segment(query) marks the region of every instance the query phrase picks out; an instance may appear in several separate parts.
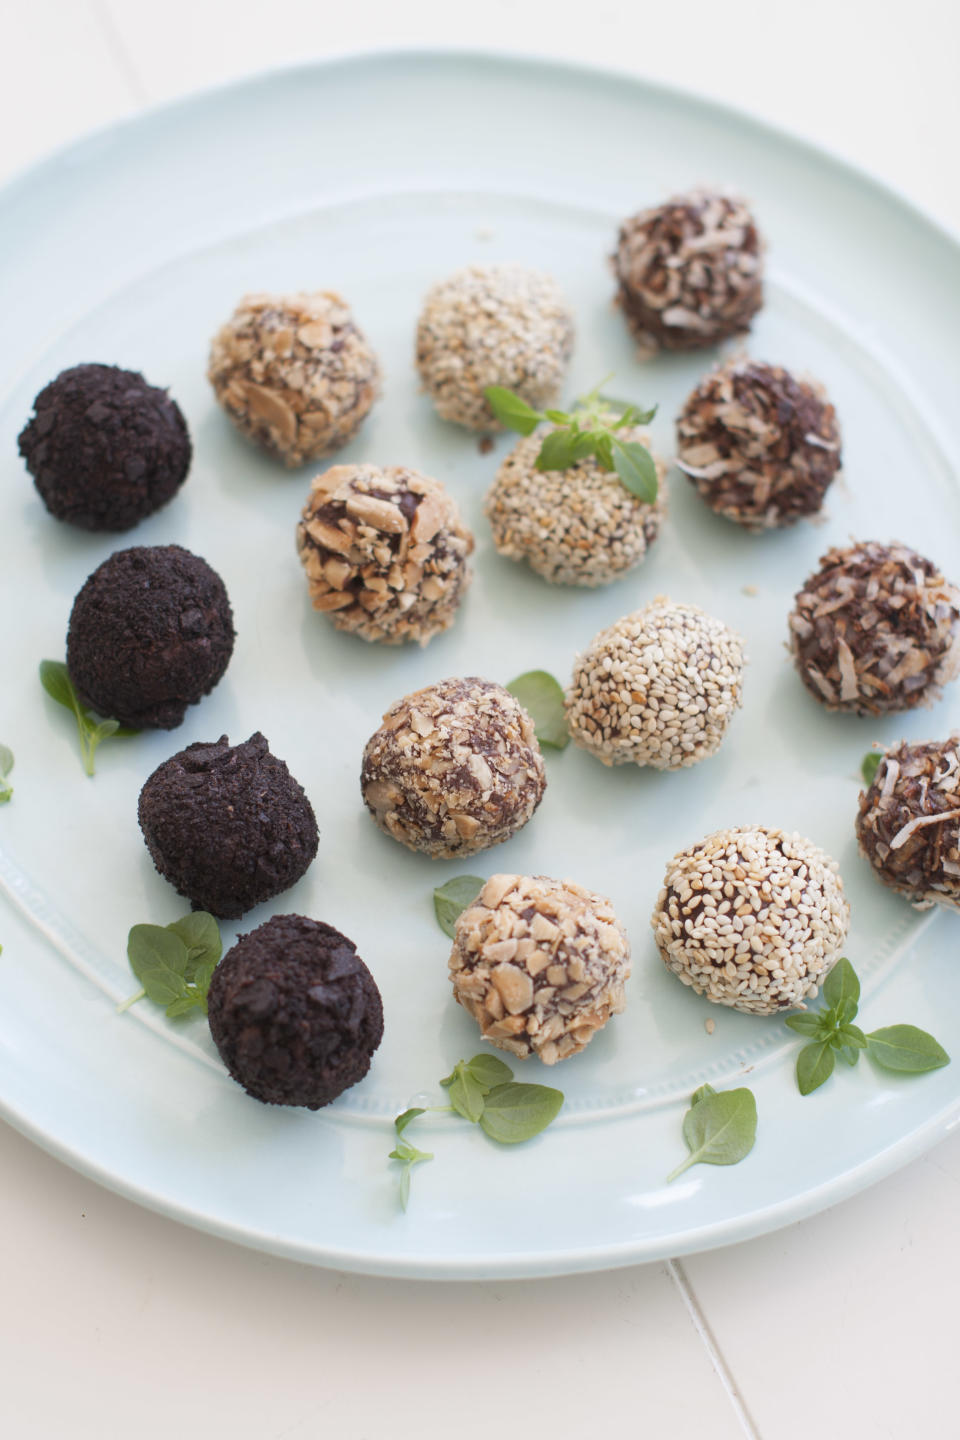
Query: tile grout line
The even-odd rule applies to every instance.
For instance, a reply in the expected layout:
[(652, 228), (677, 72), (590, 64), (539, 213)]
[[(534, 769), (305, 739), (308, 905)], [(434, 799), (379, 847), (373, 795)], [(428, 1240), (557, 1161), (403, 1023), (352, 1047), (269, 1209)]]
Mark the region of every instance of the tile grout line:
[(139, 72), (110, 12), (107, 0), (89, 0), (90, 10), (108, 49), (125, 80), (136, 105), (142, 108), (151, 104), (151, 98), (141, 79)]
[(663, 1263), (708, 1354), (712, 1365), (726, 1393), (746, 1440), (763, 1440), (744, 1402), (737, 1384), (715, 1338), (698, 1301), (681, 1262), (677, 1259), (667, 1259)]

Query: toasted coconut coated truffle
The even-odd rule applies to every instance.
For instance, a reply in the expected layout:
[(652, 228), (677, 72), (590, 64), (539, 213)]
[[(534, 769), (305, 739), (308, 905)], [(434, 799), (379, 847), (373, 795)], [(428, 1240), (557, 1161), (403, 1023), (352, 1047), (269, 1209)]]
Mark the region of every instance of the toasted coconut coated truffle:
[(205, 561), (179, 546), (135, 547), (114, 553), (93, 572), (74, 599), (67, 637), (67, 667), (80, 699), (101, 715), (134, 728), (173, 729), (182, 723), (187, 708), (212, 691), (229, 665), (235, 637), (231, 607), (222, 579)]
[(489, 878), (474, 904), (461, 913), (457, 921), (449, 968), (456, 1000), (476, 1018), (485, 1040), (522, 1058), (534, 1052), (547, 1065), (581, 1051), (612, 1016), (625, 1010), (624, 984), (630, 973), (630, 946), (608, 900), (571, 882), (500, 873)]
[(353, 437), (379, 394), (380, 372), (377, 358), (344, 301), (331, 291), (283, 295), (256, 294), (245, 297), (212, 342), (207, 374), (218, 400), (239, 431), (292, 468), (336, 451)]
[(441, 483), (407, 467), (336, 466), (315, 478), (297, 530), (297, 549), (305, 570), (314, 607), (327, 614), (337, 628), (390, 645), (414, 640), (422, 645), (450, 626), (473, 575), (466, 561), (475, 546), (472, 534), (464, 525), (455, 504)]
[(673, 771), (696, 763), (717, 752), (734, 712), (741, 703), (744, 657), (741, 638), (721, 622), (695, 606), (657, 597), (649, 606), (624, 617), (599, 633), (578, 660), (565, 698), (568, 727), (573, 741), (608, 765), (629, 763)]
[(241, 937), (216, 968), (208, 993), (210, 1033), (231, 1076), (254, 1098), (266, 1103), (321, 1108), (364, 1077), (383, 1035), (382, 1001), (376, 982), (349, 939), (329, 925), (298, 915), (279, 915)]
[[(485, 512), (490, 521), (497, 552), (513, 560), (526, 560), (534, 571), (553, 583), (592, 587), (607, 584), (641, 563), (658, 533), (666, 509), (662, 484), (655, 504), (649, 505), (628, 491), (614, 471), (604, 470), (595, 458), (589, 457), (564, 470), (538, 470), (535, 463), (544, 439), (542, 432), (522, 438), (503, 462), (485, 502)], [(649, 437), (642, 431), (633, 429), (622, 432), (622, 438), (648, 445)], [(667, 467), (658, 461), (657, 467), (661, 481)]]
[(271, 754), (266, 738), (257, 731), (248, 741), (231, 747), (225, 735), (215, 743), (195, 743), (168, 759), (150, 775), (140, 794), (138, 816), (144, 838), (159, 873), (197, 908), (231, 919), (291, 887), (306, 872), (318, 849), (317, 823), (308, 798), (283, 761)]
[(815, 995), (820, 981), (839, 957), (848, 931), (849, 909), (835, 862), (809, 840), (766, 827), (738, 827), (718, 832), (678, 854), (670, 861), (651, 922), (664, 964), (684, 983), (715, 1003), (763, 1016), (796, 1006)]
[(796, 667), (807, 689), (829, 709), (869, 715), (910, 710), (939, 698), (940, 688), (960, 673), (960, 589), (946, 581), (935, 564), (900, 543), (863, 542), (844, 549), (833, 548), (821, 558), (820, 567), (798, 594), (789, 621), (790, 643)]
[(738, 358), (709, 373), (689, 397), (677, 423), (678, 444), (677, 463), (712, 510), (753, 532), (786, 526), (820, 511), (826, 491), (841, 465), (840, 435), (834, 409), (819, 386), (795, 378), (784, 368)]
[(936, 902), (960, 910), (960, 735), (954, 734), (945, 742), (900, 743), (886, 751), (867, 790), (860, 794), (856, 830), (861, 851), (883, 883), (925, 909)]
[(416, 340), (416, 361), (421, 379), (442, 418), (475, 430), (494, 431), (501, 428), (483, 395), (486, 386), (503, 386), (513, 391), (534, 408), (541, 408), (556, 396), (563, 382), (574, 338), (573, 318), (553, 278), (515, 264), (464, 267), (429, 290), (419, 319)]
[(124, 532), (168, 502), (186, 479), (192, 457), (191, 443), (183, 414), (165, 390), (149, 385), (141, 374), (106, 364), (83, 364), (62, 372), (35, 397), (35, 412), (19, 436), (19, 448), (47, 510), (55, 517), (90, 531)]
[(364, 801), (379, 827), (407, 847), (438, 859), (466, 857), (505, 841), (529, 821), (540, 802), (546, 785), (545, 769), (531, 718), (510, 692), (486, 680), (472, 677), (449, 679), (407, 695), (391, 706), (365, 748), (360, 779)]
[(642, 351), (699, 349), (748, 330), (752, 319), (763, 303), (762, 244), (750, 211), (743, 199), (707, 190), (694, 190), (630, 217), (622, 224), (613, 261), (618, 287), (617, 299)]

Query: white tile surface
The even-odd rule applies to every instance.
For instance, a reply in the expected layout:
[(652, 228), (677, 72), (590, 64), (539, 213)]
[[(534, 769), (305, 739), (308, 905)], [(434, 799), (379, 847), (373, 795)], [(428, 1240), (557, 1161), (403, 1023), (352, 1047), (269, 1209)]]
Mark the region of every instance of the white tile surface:
[[(429, 1287), (324, 1274), (243, 1251), (151, 1216), (75, 1175), (0, 1125), (1, 1434), (32, 1440), (231, 1434), (241, 1440), (335, 1434), (343, 1440), (483, 1435), (506, 1423), (559, 1438), (591, 1433), (719, 1440), (757, 1433), (767, 1440), (792, 1440), (808, 1433), (876, 1437), (950, 1434), (954, 1382), (952, 1296), (960, 1279), (960, 1250), (954, 1237), (960, 1167), (960, 1134), (905, 1171), (834, 1211), (770, 1237), (683, 1262), (704, 1320), (700, 1335), (664, 1267), (512, 1286)], [(260, 67), (368, 44), (469, 43), (533, 50), (622, 65), (738, 102), (862, 161), (960, 228), (960, 181), (952, 152), (960, 124), (960, 16), (941, 0), (915, 0), (907, 12), (890, 0), (810, 0), (802, 7), (747, 0), (654, 7), (564, 0), (487, 0), (480, 11), (440, 0), (368, 0), (362, 7), (293, 0), (244, 5), (228, 0), (0, 0), (0, 176), (55, 144), (136, 106)], [(757, 1429), (744, 1429), (710, 1360), (710, 1334)], [(784, 1369), (787, 1346), (801, 1359)]]

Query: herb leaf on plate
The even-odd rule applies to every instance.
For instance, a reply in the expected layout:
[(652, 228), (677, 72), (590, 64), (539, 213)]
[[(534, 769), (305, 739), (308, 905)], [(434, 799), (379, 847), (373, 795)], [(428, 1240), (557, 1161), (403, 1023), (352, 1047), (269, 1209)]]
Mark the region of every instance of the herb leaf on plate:
[(506, 688), (528, 712), (533, 720), (537, 738), (540, 744), (562, 750), (568, 745), (570, 738), (566, 722), (563, 690), (558, 681), (546, 671), (534, 670), (523, 674), (508, 683)]
[(554, 1121), (564, 1102), (563, 1093), (557, 1089), (535, 1084), (509, 1082), (495, 1087), (486, 1095), (479, 1123), (486, 1134), (501, 1144), (514, 1144), (533, 1138)]
[(139, 733), (134, 730), (120, 726), (118, 721), (108, 718), (97, 721), (87, 709), (81, 705), (69, 676), (66, 664), (60, 661), (42, 660), (39, 667), (40, 682), (47, 693), (57, 704), (72, 712), (76, 720), (85, 774), (92, 777), (95, 772), (94, 759), (97, 748), (102, 741), (112, 736), (125, 737)]
[(868, 788), (872, 784), (881, 761), (884, 757), (882, 751), (876, 751), (872, 750), (865, 755), (861, 764), (861, 772), (864, 783)]
[(168, 1017), (175, 1018), (197, 1009), (207, 1014), (207, 996), (213, 972), (222, 952), (222, 944), (215, 918), (203, 912), (195, 912), (165, 927), (148, 924), (133, 925), (128, 936), (127, 952), (130, 966), (143, 988), (116, 1007), (122, 1012), (145, 997), (164, 1008)]
[(682, 1133), (690, 1154), (667, 1177), (668, 1184), (694, 1164), (701, 1163), (728, 1165), (737, 1163), (749, 1153), (755, 1142), (757, 1126), (757, 1109), (754, 1094), (746, 1087), (719, 1092), (708, 1086), (701, 1086), (695, 1093), (683, 1120)]
[(486, 882), (483, 878), (469, 875), (461, 875), (453, 878), (433, 891), (434, 910), (438, 924), (445, 934), (453, 939), (457, 920), (464, 909), (468, 908), (476, 899)]
[(8, 783), (7, 778), (14, 766), (14, 754), (6, 745), (0, 744), (0, 804), (9, 802), (13, 794), (13, 787)]
[(912, 1025), (902, 1024), (882, 1028), (869, 1033), (865, 1037), (868, 1054), (877, 1064), (886, 1069), (906, 1073), (923, 1073), (950, 1064), (950, 1057), (940, 1044), (928, 1033)]

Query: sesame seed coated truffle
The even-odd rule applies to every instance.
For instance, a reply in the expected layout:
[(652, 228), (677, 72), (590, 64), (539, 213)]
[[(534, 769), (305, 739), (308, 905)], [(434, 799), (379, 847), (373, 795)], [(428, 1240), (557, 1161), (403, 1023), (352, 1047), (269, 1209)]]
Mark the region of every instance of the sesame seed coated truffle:
[(188, 473), (193, 451), (183, 414), (165, 390), (148, 384), (141, 374), (110, 365), (84, 364), (63, 371), (35, 397), (35, 412), (19, 436), (19, 448), (45, 506), (52, 516), (92, 532), (123, 532), (164, 505), (177, 493)]
[(441, 417), (471, 429), (489, 432), (501, 429), (484, 396), (484, 388), (495, 385), (508, 388), (537, 410), (555, 398), (564, 380), (574, 336), (573, 318), (554, 280), (545, 274), (510, 263), (463, 268), (433, 287), (427, 295), (419, 319), (416, 338), (416, 364), (424, 386)]
[(70, 678), (82, 702), (100, 714), (133, 728), (173, 729), (183, 722), (188, 706), (199, 702), (222, 678), (232, 654), (235, 637), (231, 605), (222, 579), (206, 561), (180, 546), (132, 547), (112, 554), (88, 578), (74, 600), (67, 633), (66, 660)]
[(383, 1035), (383, 1010), (379, 988), (352, 941), (331, 926), (300, 915), (278, 915), (240, 938), (215, 969), (207, 997), (211, 1035), (231, 1076), (254, 1098), (264, 1103), (321, 1108), (364, 1077)]
[(762, 1016), (799, 1005), (816, 994), (818, 985), (840, 955), (848, 929), (849, 909), (835, 862), (809, 840), (768, 827), (737, 827), (717, 832), (672, 858), (651, 920), (663, 963), (684, 983), (714, 1003)]
[(663, 770), (677, 770), (697, 763), (718, 751), (734, 711), (741, 703), (744, 657), (741, 639), (723, 623), (691, 604), (674, 603), (662, 595), (642, 610), (631, 613), (598, 634), (577, 661), (565, 699), (567, 721), (572, 740), (608, 765), (631, 763)]
[(322, 291), (284, 295), (257, 294), (246, 296), (212, 341), (207, 375), (218, 401), (241, 433), (292, 468), (336, 451), (354, 436), (378, 395), (380, 379), (379, 362), (344, 301), (337, 294)]
[(363, 800), (379, 827), (409, 848), (439, 859), (469, 856), (507, 840), (530, 820), (546, 790), (545, 770), (531, 717), (508, 691), (490, 681), (469, 677), (448, 679), (405, 696), (390, 707), (364, 751), (361, 776)]
[(690, 395), (678, 420), (677, 466), (689, 477), (710, 509), (752, 532), (785, 526), (818, 512), (841, 463), (840, 436), (834, 409), (818, 386), (795, 378), (786, 369), (742, 358), (731, 361), (710, 373)]
[(711, 345), (750, 328), (750, 322), (763, 303), (762, 244), (749, 208), (743, 200), (726, 194), (700, 189), (672, 198), (661, 206), (644, 210), (627, 219), (621, 227), (613, 260), (618, 286), (617, 300), (643, 354), (660, 350), (691, 350)]
[(456, 506), (441, 483), (408, 467), (336, 466), (315, 478), (297, 530), (297, 549), (307, 576), (313, 607), (326, 614), (337, 628), (386, 645), (414, 641), (422, 645), (450, 626), (473, 575), (466, 561), (474, 547), (473, 537), (462, 521)]
[[(628, 491), (614, 471), (604, 470), (596, 459), (590, 456), (563, 470), (538, 470), (535, 463), (545, 434), (537, 433), (521, 439), (502, 463), (484, 505), (498, 553), (516, 561), (526, 560), (534, 571), (552, 583), (592, 587), (607, 584), (641, 563), (657, 536), (666, 510), (662, 482), (653, 506)], [(630, 429), (620, 432), (623, 439), (648, 445), (650, 439), (642, 430)], [(661, 483), (666, 467), (659, 460), (656, 465)]]
[(916, 906), (925, 908), (937, 902), (960, 910), (960, 735), (954, 734), (945, 742), (899, 743), (886, 751), (867, 790), (860, 793), (856, 832), (861, 850), (884, 885), (909, 898)]
[(790, 644), (796, 667), (807, 689), (829, 709), (872, 715), (910, 710), (939, 698), (940, 688), (960, 674), (960, 589), (946, 581), (936, 565), (900, 543), (860, 542), (846, 548), (833, 548), (821, 558), (820, 567), (797, 595), (789, 620)]
[(455, 998), (477, 1021), (485, 1040), (523, 1059), (534, 1052), (548, 1066), (582, 1050), (612, 1016), (625, 1010), (625, 982), (630, 973), (630, 944), (607, 899), (569, 881), (557, 881), (546, 877), (496, 874), (487, 881), (474, 904), (462, 912), (457, 921), (449, 967)]

